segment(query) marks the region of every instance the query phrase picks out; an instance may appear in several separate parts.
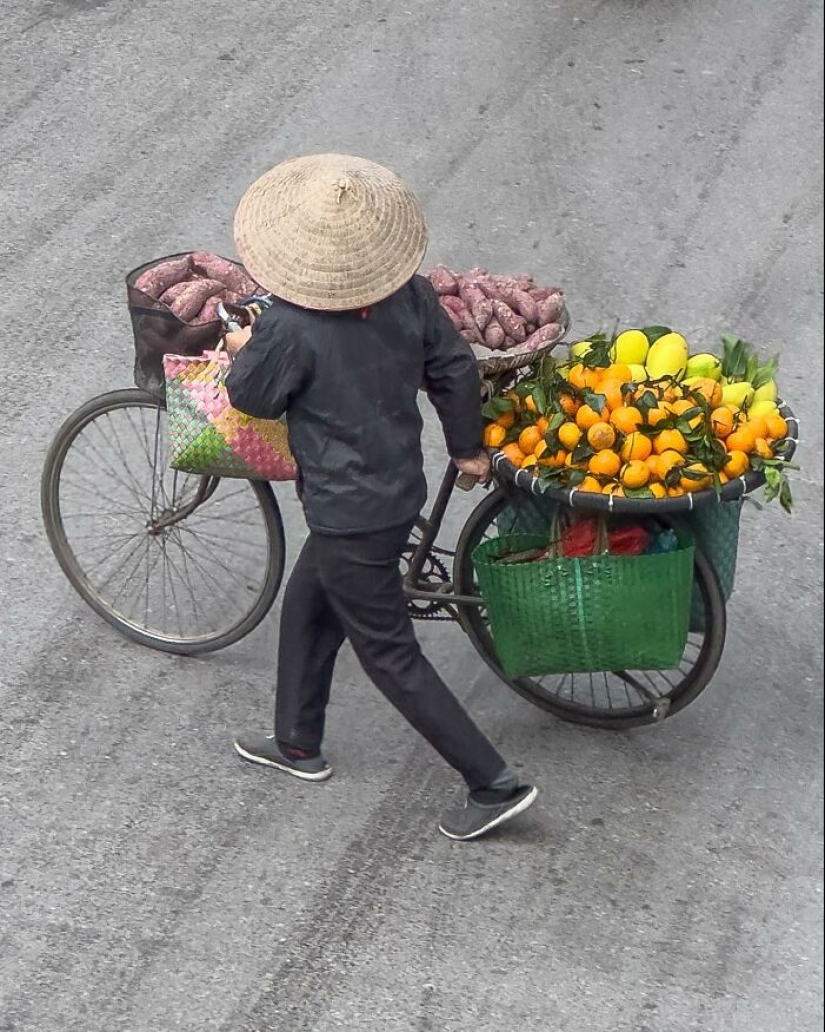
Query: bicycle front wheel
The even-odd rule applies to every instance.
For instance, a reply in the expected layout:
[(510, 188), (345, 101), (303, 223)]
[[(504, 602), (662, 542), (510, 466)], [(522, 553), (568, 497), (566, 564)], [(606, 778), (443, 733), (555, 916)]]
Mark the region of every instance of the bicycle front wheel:
[(41, 482), (42, 514), (51, 547), (68, 580), (95, 612), (128, 638), (152, 648), (176, 654), (193, 655), (221, 649), (241, 639), (261, 622), (276, 598), (284, 571), (284, 532), (279, 508), (269, 483), (190, 476), (170, 469), (165, 407), (162, 403), (137, 388), (106, 393), (85, 403), (61, 426), (47, 455)]
[[(690, 634), (681, 661), (676, 669), (667, 671), (624, 671), (551, 675), (539, 678), (509, 678), (500, 667), (484, 606), (461, 606), (460, 610), (462, 626), (484, 660), (501, 679), (527, 700), (566, 721), (602, 729), (623, 730), (656, 722), (683, 709), (703, 691), (713, 677), (722, 656), (726, 632), (725, 600), (715, 570), (697, 548), (695, 556), (694, 575), (704, 618), (696, 623), (705, 631)], [(483, 500), (471, 514), (457, 544), (453, 576), (457, 595), (479, 596), (472, 560), (473, 551), (482, 541), (499, 536), (498, 521), (509, 509), (509, 503), (502, 491), (496, 491)]]

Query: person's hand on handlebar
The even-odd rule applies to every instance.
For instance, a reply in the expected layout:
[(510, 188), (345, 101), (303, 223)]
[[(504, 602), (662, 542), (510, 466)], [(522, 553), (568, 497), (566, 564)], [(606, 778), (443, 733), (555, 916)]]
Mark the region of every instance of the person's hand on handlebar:
[(226, 333), (225, 338), (225, 347), (230, 356), (234, 358), (237, 354), (248, 342), (252, 334), (252, 327), (251, 325)]
[(460, 473), (464, 475), (475, 477), (480, 483), (485, 484), (490, 481), (492, 465), (489, 454), (485, 451), (481, 451), (474, 458), (466, 459), (455, 459), (453, 460)]

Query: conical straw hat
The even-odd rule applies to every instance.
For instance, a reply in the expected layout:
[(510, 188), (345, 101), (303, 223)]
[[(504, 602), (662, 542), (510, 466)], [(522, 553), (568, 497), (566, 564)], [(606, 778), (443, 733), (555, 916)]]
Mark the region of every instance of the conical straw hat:
[(334, 311), (363, 308), (387, 297), (409, 280), (420, 266), (427, 244), (426, 224), (419, 203), (410, 189), (390, 170), (364, 159), (334, 153), (301, 157), (279, 164), (253, 183), (241, 199), (234, 220), (235, 245), (244, 264), (258, 283), (279, 297), (309, 309)]

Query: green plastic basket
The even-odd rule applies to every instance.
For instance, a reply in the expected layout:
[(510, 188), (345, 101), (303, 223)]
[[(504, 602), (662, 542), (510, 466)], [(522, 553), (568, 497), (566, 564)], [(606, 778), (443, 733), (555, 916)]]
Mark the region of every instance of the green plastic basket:
[[(689, 517), (688, 525), (697, 545), (717, 572), (726, 602), (731, 597), (734, 586), (738, 552), (740, 525), (743, 501), (738, 499), (715, 506), (698, 510)], [(705, 632), (704, 608), (698, 588), (694, 585), (690, 625), (691, 631)]]
[(643, 556), (615, 556), (606, 554), (583, 558), (549, 558), (533, 562), (506, 564), (495, 561), (504, 554), (546, 547), (547, 535), (508, 535), (482, 543), (473, 554), (477, 580), (488, 611), (491, 633), (504, 671), (509, 677), (538, 676), (554, 673), (674, 669), (682, 659), (689, 628), (693, 574), (693, 545), (681, 539), (679, 551)]

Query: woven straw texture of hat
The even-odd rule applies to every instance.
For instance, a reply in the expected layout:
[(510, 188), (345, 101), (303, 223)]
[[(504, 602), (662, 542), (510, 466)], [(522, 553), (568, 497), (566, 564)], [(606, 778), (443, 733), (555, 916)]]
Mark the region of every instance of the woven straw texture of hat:
[(234, 222), (235, 245), (244, 264), (256, 281), (279, 297), (308, 309), (337, 311), (366, 307), (387, 297), (409, 280), (420, 266), (427, 246), (426, 222), (416, 197), (397, 175), (382, 166), (358, 157), (334, 154), (322, 154), (298, 158), (279, 164), (251, 184), (239, 203)]

